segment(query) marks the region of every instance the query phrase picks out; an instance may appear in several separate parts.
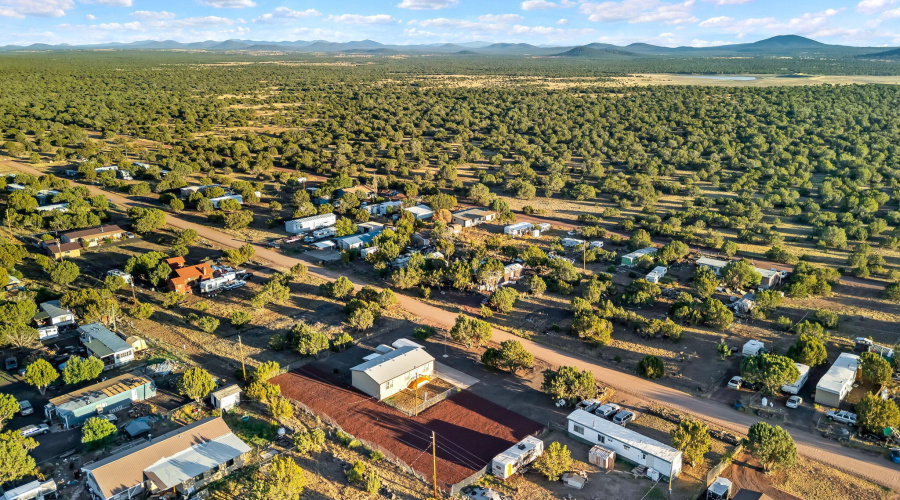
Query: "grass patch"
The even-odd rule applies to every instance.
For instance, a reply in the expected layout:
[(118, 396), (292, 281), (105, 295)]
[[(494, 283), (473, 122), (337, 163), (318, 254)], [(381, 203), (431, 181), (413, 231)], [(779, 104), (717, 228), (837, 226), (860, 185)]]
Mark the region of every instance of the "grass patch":
[(263, 446), (267, 445), (275, 440), (277, 436), (278, 426), (275, 424), (257, 417), (234, 414), (226, 414), (225, 419), (235, 434), (245, 441), (255, 446)]

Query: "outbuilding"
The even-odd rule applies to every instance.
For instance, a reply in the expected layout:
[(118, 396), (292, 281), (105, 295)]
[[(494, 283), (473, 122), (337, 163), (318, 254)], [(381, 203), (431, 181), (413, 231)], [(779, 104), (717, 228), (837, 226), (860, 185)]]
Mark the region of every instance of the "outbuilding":
[(402, 209), (413, 215), (415, 219), (420, 220), (424, 220), (431, 219), (434, 214), (433, 210), (429, 207), (425, 205), (420, 204), (418, 205)]
[(533, 230), (534, 226), (531, 222), (520, 222), (515, 224), (504, 226), (504, 234), (513, 237), (518, 237), (527, 234)]
[(423, 348), (407, 345), (351, 368), (352, 382), (353, 387), (379, 400), (385, 399), (405, 389), (411, 384), (423, 378), (430, 378), (434, 372), (434, 358), (426, 352)]
[(217, 409), (224, 411), (227, 411), (235, 407), (240, 403), (241, 390), (237, 383), (212, 392), (210, 396), (212, 405)]
[(459, 224), (464, 227), (473, 227), (494, 220), (498, 214), (495, 211), (477, 208), (467, 209), (452, 213), (452, 223)]
[(638, 465), (643, 465), (667, 477), (677, 476), (681, 472), (682, 464), (682, 452), (672, 447), (657, 441), (591, 413), (581, 410), (576, 410), (567, 416), (568, 426), (568, 433), (573, 437), (590, 445), (599, 445), (614, 452), (621, 458)]
[(104, 363), (106, 370), (126, 364), (134, 360), (134, 347), (128, 343), (116, 334), (109, 330), (99, 323), (91, 323), (80, 326), (77, 330), (81, 337), (81, 341), (87, 349), (89, 354), (93, 355), (101, 359)]

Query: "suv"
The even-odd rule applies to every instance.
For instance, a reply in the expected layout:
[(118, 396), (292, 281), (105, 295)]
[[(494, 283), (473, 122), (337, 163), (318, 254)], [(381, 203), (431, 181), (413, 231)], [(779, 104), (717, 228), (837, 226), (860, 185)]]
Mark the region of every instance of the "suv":
[(842, 411), (830, 410), (826, 413), (827, 419), (847, 424), (851, 426), (855, 426), (857, 422), (857, 414), (847, 411)]
[(624, 427), (635, 419), (635, 414), (630, 411), (624, 410), (615, 414), (612, 420), (615, 423)]
[(594, 410), (595, 414), (604, 418), (608, 418), (614, 415), (620, 411), (621, 407), (617, 404), (607, 403)]
[(41, 424), (37, 425), (30, 425), (23, 428), (20, 431), (23, 437), (27, 437), (35, 435), (40, 435), (45, 434), (49, 432), (49, 426), (45, 424)]
[(34, 413), (33, 408), (31, 404), (28, 400), (19, 401), (20, 408), (19, 412), (21, 416), (26, 416)]

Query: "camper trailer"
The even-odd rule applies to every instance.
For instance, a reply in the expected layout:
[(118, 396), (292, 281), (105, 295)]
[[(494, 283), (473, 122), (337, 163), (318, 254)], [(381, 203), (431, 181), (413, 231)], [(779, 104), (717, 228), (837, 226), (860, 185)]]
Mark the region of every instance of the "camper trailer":
[(800, 390), (809, 378), (810, 367), (806, 365), (798, 363), (794, 363), (800, 374), (799, 378), (793, 383), (784, 385), (780, 388), (783, 392), (794, 395), (798, 394)]
[(491, 465), (491, 471), (493, 475), (502, 479), (506, 479), (512, 476), (522, 468), (537, 459), (544, 452), (544, 444), (541, 440), (531, 436), (528, 436), (514, 446), (494, 458)]
[(308, 236), (304, 237), (304, 242), (310, 243), (322, 239), (336, 236), (336, 231), (334, 227), (325, 227), (327, 228), (319, 229), (314, 231)]
[(750, 340), (744, 344), (742, 351), (742, 356), (746, 357), (749, 356), (754, 356), (765, 352), (764, 343), (758, 340)]

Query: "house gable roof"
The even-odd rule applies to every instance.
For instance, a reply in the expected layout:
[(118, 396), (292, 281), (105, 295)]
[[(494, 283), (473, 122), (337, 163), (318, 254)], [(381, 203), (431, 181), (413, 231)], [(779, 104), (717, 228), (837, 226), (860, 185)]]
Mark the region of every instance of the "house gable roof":
[(379, 384), (392, 380), (418, 367), (434, 361), (433, 357), (420, 347), (406, 345), (398, 348), (388, 353), (351, 368), (351, 371), (358, 371), (363, 372)]

